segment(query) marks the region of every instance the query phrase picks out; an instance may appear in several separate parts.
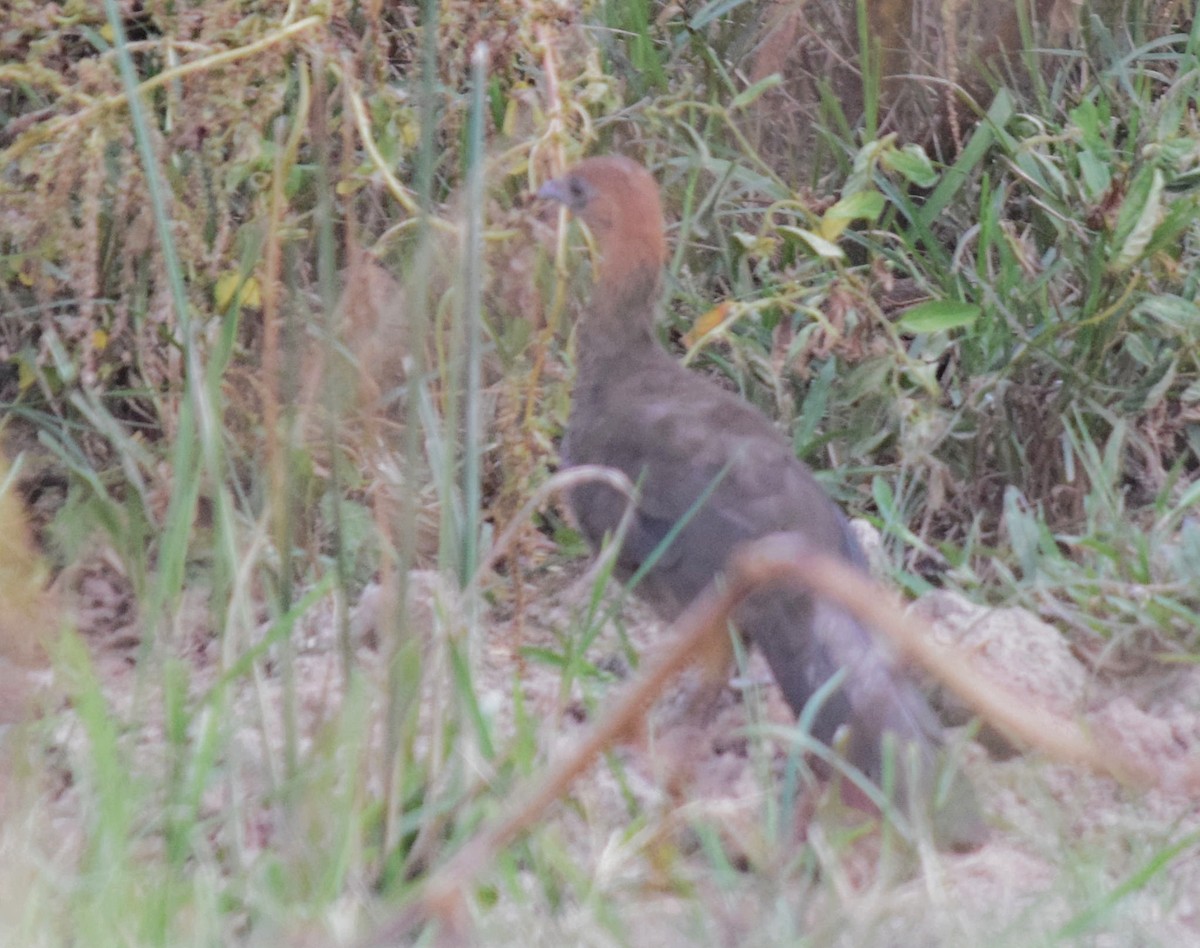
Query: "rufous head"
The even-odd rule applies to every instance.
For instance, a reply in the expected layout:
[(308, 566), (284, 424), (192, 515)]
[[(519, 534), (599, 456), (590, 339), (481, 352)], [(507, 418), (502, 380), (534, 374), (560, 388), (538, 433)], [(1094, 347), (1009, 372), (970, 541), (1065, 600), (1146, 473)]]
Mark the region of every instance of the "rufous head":
[(545, 183), (538, 192), (538, 197), (560, 202), (588, 227), (596, 241), (600, 256), (600, 280), (605, 281), (622, 280), (638, 270), (650, 268), (656, 275), (665, 263), (667, 256), (662, 208), (657, 185), (647, 170), (635, 161), (619, 154), (585, 159), (559, 177)]

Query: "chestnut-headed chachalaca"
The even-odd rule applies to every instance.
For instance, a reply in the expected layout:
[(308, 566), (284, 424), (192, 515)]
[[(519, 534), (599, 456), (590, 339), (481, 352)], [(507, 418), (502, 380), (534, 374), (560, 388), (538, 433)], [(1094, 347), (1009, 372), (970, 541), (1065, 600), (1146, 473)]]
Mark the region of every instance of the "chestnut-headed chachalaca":
[[(796, 532), (815, 549), (830, 552), (863, 569), (865, 560), (841, 513), (770, 421), (753, 406), (708, 379), (683, 367), (656, 342), (654, 322), (666, 252), (663, 215), (657, 185), (642, 165), (620, 155), (589, 158), (542, 187), (538, 196), (560, 202), (589, 227), (599, 254), (592, 292), (577, 328), (577, 375), (562, 453), (564, 465), (600, 464), (620, 469), (638, 486), (637, 509), (618, 552), (616, 572), (626, 581), (653, 555), (658, 557), (635, 590), (666, 620), (673, 620), (720, 575), (731, 552), (741, 544), (778, 532)], [(877, 782), (884, 768), (885, 733), (893, 736), (899, 801), (905, 809), (932, 801), (941, 735), (939, 724), (917, 686), (892, 664), (887, 648), (843, 610), (798, 591), (776, 587), (751, 594), (734, 614), (737, 627), (763, 652), (791, 708), (798, 714), (816, 692), (844, 667), (845, 679), (823, 702), (812, 721), (812, 735), (828, 745), (841, 725), (849, 725), (848, 758)], [(582, 532), (594, 547), (617, 529), (626, 500), (610, 486), (594, 484), (573, 488), (569, 501)], [(948, 845), (969, 845), (982, 827), (970, 787), (959, 779), (946, 812), (935, 815), (936, 835)], [(914, 757), (919, 775), (917, 788), (900, 776)]]

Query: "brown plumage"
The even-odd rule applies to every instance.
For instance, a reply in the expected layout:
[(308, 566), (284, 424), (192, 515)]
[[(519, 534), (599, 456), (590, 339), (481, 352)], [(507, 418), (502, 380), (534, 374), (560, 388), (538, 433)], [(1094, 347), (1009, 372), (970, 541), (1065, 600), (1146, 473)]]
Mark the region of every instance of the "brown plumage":
[[(676, 362), (656, 341), (653, 327), (666, 248), (658, 187), (646, 169), (622, 156), (587, 159), (539, 190), (539, 196), (561, 202), (589, 227), (600, 257), (592, 293), (578, 327), (578, 372), (562, 455), (565, 465), (600, 464), (618, 468), (640, 487), (638, 509), (617, 556), (617, 575), (627, 581), (660, 546), (679, 521), (689, 518), (636, 588), (667, 621), (676, 618), (721, 572), (730, 553), (740, 544), (781, 530), (801, 534), (818, 549), (832, 552), (862, 568), (864, 559), (841, 514), (768, 419), (750, 404)], [(791, 707), (798, 715), (813, 694), (843, 667), (847, 677), (822, 705), (812, 725), (813, 736), (828, 744), (841, 724), (851, 725), (850, 760), (877, 782), (883, 769), (883, 734), (892, 733), (899, 751), (915, 746), (922, 787), (901, 789), (908, 800), (929, 797), (941, 731), (921, 692), (893, 669), (885, 649), (846, 612), (797, 592), (777, 589), (752, 595), (735, 614), (738, 627), (764, 654)], [(608, 486), (590, 485), (574, 489), (569, 500), (580, 527), (593, 546), (617, 528), (625, 500)], [(976, 835), (980, 824), (968, 786), (962, 786), (951, 822), (947, 841), (957, 845)]]

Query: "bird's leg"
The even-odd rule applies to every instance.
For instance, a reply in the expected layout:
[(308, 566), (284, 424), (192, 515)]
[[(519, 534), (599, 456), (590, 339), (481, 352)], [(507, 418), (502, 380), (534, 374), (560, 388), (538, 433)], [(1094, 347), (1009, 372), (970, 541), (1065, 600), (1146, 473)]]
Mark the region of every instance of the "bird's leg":
[(711, 747), (711, 728), (715, 719), (733, 667), (733, 653), (729, 637), (716, 635), (709, 638), (695, 655), (691, 667), (681, 675), (679, 689), (656, 716), (655, 768), (662, 786), (675, 804), (682, 804), (689, 798), (688, 789), (695, 783), (696, 769), (707, 755), (698, 752), (699, 748)]

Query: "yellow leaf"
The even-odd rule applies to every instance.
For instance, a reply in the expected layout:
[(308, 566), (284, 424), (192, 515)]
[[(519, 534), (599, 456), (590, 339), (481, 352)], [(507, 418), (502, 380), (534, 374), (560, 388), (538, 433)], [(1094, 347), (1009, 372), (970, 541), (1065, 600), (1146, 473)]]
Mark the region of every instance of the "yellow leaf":
[(109, 340), (108, 333), (102, 328), (95, 328), (91, 335), (91, 341), (93, 349), (98, 352), (103, 352), (107, 347)]
[(107, 23), (100, 28), (99, 32), (100, 36), (108, 42), (113, 43), (115, 39), (115, 34), (111, 24)]
[(0, 534), (5, 538), (0, 547), (0, 625), (0, 671), (7, 659), (22, 664), (40, 664), (44, 661), (46, 641), (57, 632), (57, 620), (50, 595), (45, 590), (49, 571), (34, 542), (22, 501), (14, 487), (7, 458), (0, 453)]
[(511, 96), (507, 103), (502, 123), (502, 132), (505, 136), (512, 137), (516, 134), (520, 105), (516, 96)]
[(720, 326), (728, 316), (731, 306), (730, 301), (723, 301), (699, 317), (691, 329), (684, 335), (682, 340), (685, 346), (689, 347), (705, 335)]
[(419, 142), (420, 136), (420, 125), (415, 121), (403, 121), (400, 127), (400, 142), (409, 150), (414, 149)]
[(218, 310), (223, 312), (238, 296), (242, 306), (252, 308), (261, 308), (261, 294), (259, 285), (255, 277), (246, 277), (243, 282), (242, 274), (236, 270), (222, 275), (216, 282), (214, 289), (214, 301)]
[(33, 385), (37, 380), (37, 375), (31, 362), (24, 358), (18, 358), (18, 384), (19, 390), (23, 393)]

